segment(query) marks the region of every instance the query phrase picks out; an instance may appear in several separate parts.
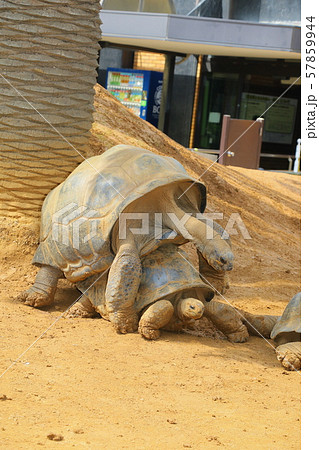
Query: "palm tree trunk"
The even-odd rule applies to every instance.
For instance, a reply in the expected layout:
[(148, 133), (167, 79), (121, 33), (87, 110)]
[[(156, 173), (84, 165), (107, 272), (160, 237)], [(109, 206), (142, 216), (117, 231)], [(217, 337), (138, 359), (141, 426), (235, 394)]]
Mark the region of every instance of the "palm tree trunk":
[(99, 0), (69, 0), (65, 2), (58, 0), (1, 0), (0, 5), (0, 181), (0, 214), (14, 214), (19, 211), (29, 215), (38, 216), (44, 196), (65, 178), (83, 159), (88, 153), (88, 145), (92, 120), (94, 91), (93, 87), (96, 81), (98, 42), (100, 34)]

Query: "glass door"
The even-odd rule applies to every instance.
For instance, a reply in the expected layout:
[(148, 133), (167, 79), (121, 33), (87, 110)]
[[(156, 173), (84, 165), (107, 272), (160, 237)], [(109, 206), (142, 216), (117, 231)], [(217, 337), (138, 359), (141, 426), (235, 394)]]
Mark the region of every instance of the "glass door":
[(228, 114), (235, 118), (238, 92), (239, 78), (239, 74), (215, 73), (205, 73), (203, 77), (202, 92), (200, 110), (200, 115), (201, 119), (199, 135), (197, 141), (197, 147), (207, 149), (219, 149), (223, 114)]

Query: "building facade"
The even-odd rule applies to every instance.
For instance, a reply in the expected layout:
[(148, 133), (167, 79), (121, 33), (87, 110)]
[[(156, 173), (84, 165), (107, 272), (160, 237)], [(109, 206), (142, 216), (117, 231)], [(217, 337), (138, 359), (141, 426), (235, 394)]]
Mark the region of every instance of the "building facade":
[[(140, 68), (150, 70), (167, 70), (170, 96), (169, 103), (165, 105), (166, 116), (164, 131), (171, 137), (186, 147), (208, 149), (218, 151), (219, 147), (223, 115), (228, 113), (232, 118), (255, 119), (262, 115), (265, 120), (262, 148), (261, 167), (267, 169), (288, 169), (288, 155), (294, 155), (296, 142), (300, 135), (300, 0), (198, 0), (140, 1), (120, 1), (105, 0), (102, 5), (102, 48), (100, 56), (99, 82), (105, 87), (105, 75), (107, 67)], [(175, 62), (168, 69), (165, 65), (168, 60)]]

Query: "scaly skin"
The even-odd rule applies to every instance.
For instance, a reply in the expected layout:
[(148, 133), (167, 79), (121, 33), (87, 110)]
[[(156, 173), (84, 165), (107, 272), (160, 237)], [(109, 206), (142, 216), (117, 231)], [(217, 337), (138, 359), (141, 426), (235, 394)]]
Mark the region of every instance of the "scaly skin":
[(277, 359), (281, 362), (284, 368), (288, 370), (300, 370), (301, 366), (301, 342), (299, 341), (297, 342), (290, 342), (280, 345), (276, 349)]
[(250, 335), (254, 335), (260, 337), (270, 338), (270, 335), (273, 328), (279, 317), (280, 316), (266, 315), (262, 315), (252, 314), (242, 310), (237, 310), (244, 316), (243, 321), (246, 326), (248, 330)]
[(91, 302), (85, 295), (82, 295), (82, 296), (69, 310), (65, 315), (66, 318), (93, 318), (99, 316), (99, 315), (96, 311)]
[[(107, 285), (105, 299), (105, 309), (107, 313), (107, 319), (109, 319), (118, 333), (124, 333), (135, 332), (138, 328), (138, 316), (136, 311), (134, 305), (140, 282), (141, 276), (141, 264), (139, 256), (135, 247), (129, 243), (121, 245), (113, 262), (110, 270)], [(105, 316), (104, 308), (98, 309), (98, 312)]]
[(40, 307), (47, 306), (53, 303), (58, 281), (63, 275), (63, 274), (60, 270), (50, 266), (44, 265), (40, 269), (36, 277), (34, 284), (27, 290), (23, 292), (16, 297), (16, 301), (19, 301), (29, 306), (36, 307)]
[(218, 302), (213, 300), (209, 302), (206, 302), (204, 315), (210, 320), (211, 320), (216, 327), (226, 335), (229, 341), (238, 343), (247, 341), (249, 336), (248, 330), (244, 324), (239, 313), (232, 306)]
[(203, 281), (209, 284), (215, 291), (218, 295), (225, 294), (227, 289), (229, 289), (229, 279), (228, 272), (221, 270), (217, 270), (212, 267), (208, 263), (199, 251), (197, 251), (199, 264), (199, 272)]
[[(184, 227), (186, 231), (183, 235), (187, 240), (191, 242), (196, 246), (198, 251), (205, 259), (209, 265), (218, 271), (230, 271), (233, 267), (233, 259), (234, 257), (230, 247), (226, 240), (223, 240), (219, 234), (215, 232), (213, 239), (207, 239), (207, 225), (194, 217), (190, 217), (186, 222)], [(174, 212), (180, 221), (186, 213), (180, 209), (176, 205)], [(167, 222), (172, 229), (181, 234), (183, 230), (178, 229), (174, 223), (167, 220)]]
[(174, 312), (174, 308), (171, 302), (167, 300), (159, 300), (147, 308), (145, 312), (142, 315), (139, 324), (138, 330), (141, 335), (147, 339), (154, 340), (160, 337), (160, 329), (169, 323), (173, 316)]
[(204, 309), (204, 305), (200, 300), (193, 298), (185, 298), (177, 301), (174, 309), (174, 299), (172, 299), (173, 304), (167, 300), (159, 300), (149, 307), (146, 310), (142, 315), (139, 324), (139, 333), (147, 339), (158, 339), (160, 335), (160, 329), (163, 329), (171, 331), (180, 331), (183, 325), (193, 320), (199, 319), (203, 315)]

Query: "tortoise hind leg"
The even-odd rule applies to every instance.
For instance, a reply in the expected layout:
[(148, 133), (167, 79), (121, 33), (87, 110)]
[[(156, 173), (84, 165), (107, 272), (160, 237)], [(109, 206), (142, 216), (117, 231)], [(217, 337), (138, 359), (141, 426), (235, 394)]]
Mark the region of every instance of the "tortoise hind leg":
[(98, 317), (99, 315), (96, 311), (88, 297), (84, 295), (82, 295), (82, 297), (73, 305), (71, 307), (65, 315), (66, 318), (91, 318)]
[(139, 326), (138, 331), (144, 338), (152, 340), (159, 338), (160, 334), (159, 330), (170, 322), (173, 316), (174, 312), (174, 308), (171, 302), (167, 300), (159, 300), (147, 308), (143, 314), (139, 322)]
[(37, 274), (34, 284), (27, 290), (18, 295), (16, 298), (17, 301), (20, 301), (29, 306), (40, 307), (49, 305), (53, 303), (59, 277), (61, 279), (64, 273), (60, 270), (51, 266), (43, 265)]
[(125, 333), (137, 331), (138, 326), (138, 316), (134, 306), (140, 282), (142, 269), (140, 259), (136, 247), (129, 243), (124, 243), (119, 249), (110, 269), (106, 290), (105, 301), (105, 305), (97, 306), (97, 311), (104, 317), (110, 320), (118, 333)]

